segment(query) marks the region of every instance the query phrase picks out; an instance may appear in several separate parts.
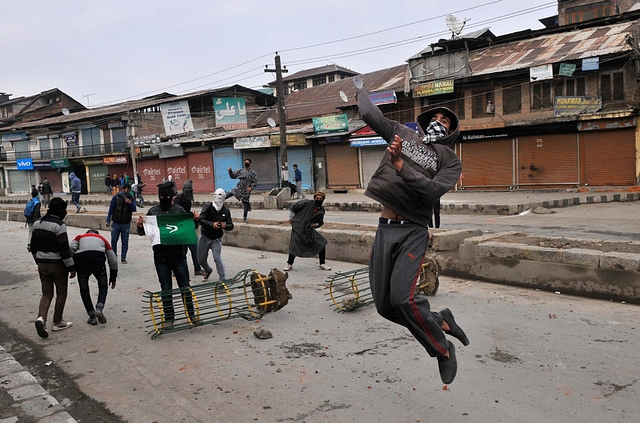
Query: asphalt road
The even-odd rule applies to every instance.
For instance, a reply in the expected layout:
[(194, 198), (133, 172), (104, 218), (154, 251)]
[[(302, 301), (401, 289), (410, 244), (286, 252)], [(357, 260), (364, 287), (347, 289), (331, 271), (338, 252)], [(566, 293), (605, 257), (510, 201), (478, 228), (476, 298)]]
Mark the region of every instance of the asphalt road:
[[(640, 411), (639, 329), (640, 307), (444, 277), (437, 296), (430, 298), (434, 310), (449, 306), (472, 342), (467, 348), (454, 340), (460, 367), (456, 380), (444, 390), (435, 362), (404, 329), (380, 318), (371, 304), (349, 313), (336, 313), (327, 301), (327, 278), (336, 272), (357, 269), (359, 265), (330, 260), (331, 272), (318, 271), (316, 259), (298, 258), (286, 284), (294, 297), (286, 307), (255, 322), (237, 318), (164, 335), (151, 341), (143, 313), (143, 293), (160, 289), (153, 269), (151, 248), (145, 237), (132, 236), (128, 264), (121, 269), (117, 289), (110, 291), (105, 312), (108, 324), (89, 327), (74, 279), (71, 285), (64, 318), (74, 322), (73, 328), (40, 340), (33, 327), (39, 296), (39, 283), (33, 262), (23, 247), (28, 231), (16, 222), (0, 222), (0, 254), (3, 260), (0, 288), (0, 321), (12, 334), (12, 345), (5, 348), (33, 348), (56, 365), (87, 396), (127, 422), (406, 422), (575, 422), (600, 421), (635, 422)], [(593, 235), (595, 230), (615, 236), (638, 237), (638, 230), (630, 226), (638, 204), (618, 203), (627, 208), (607, 210), (607, 205), (588, 205), (610, 215), (595, 216), (591, 210), (563, 209), (555, 215), (528, 215), (502, 219), (496, 216), (467, 216), (481, 226), (495, 221), (501, 227), (533, 226), (557, 235), (562, 232)], [(286, 255), (223, 247), (223, 259), (230, 275), (252, 267), (263, 273), (285, 264)], [(465, 224), (455, 215), (442, 215), (444, 228)], [(257, 339), (252, 332), (259, 327), (273, 332), (273, 339)], [(351, 220), (375, 222), (375, 215), (351, 216)], [(58, 401), (74, 397), (59, 390)], [(45, 363), (28, 363), (34, 372)], [(79, 228), (69, 228), (72, 236), (85, 231)], [(600, 226), (606, 219), (619, 227)], [(280, 211), (265, 212), (280, 220)], [(83, 415), (82, 421), (97, 421)], [(249, 215), (258, 218), (262, 210)]]

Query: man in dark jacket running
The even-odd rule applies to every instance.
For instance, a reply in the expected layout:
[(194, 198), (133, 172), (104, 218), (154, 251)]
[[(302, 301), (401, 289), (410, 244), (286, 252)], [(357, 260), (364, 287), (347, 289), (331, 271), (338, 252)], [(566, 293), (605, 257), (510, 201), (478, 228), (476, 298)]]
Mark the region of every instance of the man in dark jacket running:
[(370, 258), (369, 271), (372, 293), (378, 313), (390, 321), (406, 327), (432, 357), (437, 357), (442, 383), (449, 384), (454, 380), (457, 370), (454, 344), (446, 339), (445, 333), (455, 336), (466, 346), (469, 342), (467, 336), (456, 323), (449, 309), (433, 313), (426, 296), (415, 296), (415, 286), (429, 242), (428, 225), (430, 221), (434, 204), (440, 197), (454, 187), (461, 172), (461, 164), (452, 147), (459, 134), (458, 118), (451, 110), (441, 107), (429, 110), (419, 115), (417, 121), (421, 135), (413, 129), (386, 118), (378, 108), (372, 104), (366, 91), (359, 89), (357, 95), (359, 111), (365, 123), (389, 143), (387, 151), (367, 187), (365, 195), (382, 203), (383, 209)]
[(207, 280), (211, 274), (213, 270), (208, 263), (208, 255), (210, 249), (213, 255), (215, 266), (220, 280), (226, 279), (225, 269), (221, 257), (222, 241), (223, 231), (229, 231), (233, 230), (234, 226), (229, 208), (224, 203), (226, 193), (222, 188), (218, 188), (215, 192), (213, 201), (206, 204), (200, 212), (200, 235), (198, 239), (198, 261), (204, 272), (203, 282)]
[[(174, 204), (181, 206), (187, 213), (191, 213), (192, 203), (194, 199), (193, 194), (193, 183), (191, 179), (189, 179), (184, 182), (181, 194), (177, 195), (174, 200)], [(197, 244), (187, 244), (187, 248), (189, 249), (191, 256), (194, 269), (194, 275), (203, 275), (204, 273), (199, 263), (198, 254), (198, 248)]]
[(289, 249), (289, 256), (284, 270), (287, 271), (291, 270), (296, 256), (307, 257), (312, 257), (319, 254), (319, 269), (324, 270), (332, 270), (325, 262), (326, 248), (327, 240), (315, 230), (322, 226), (325, 210), (322, 204), (325, 198), (325, 194), (319, 191), (314, 194), (314, 200), (302, 200), (295, 203), (290, 207), (290, 216), (289, 221), (292, 226)]

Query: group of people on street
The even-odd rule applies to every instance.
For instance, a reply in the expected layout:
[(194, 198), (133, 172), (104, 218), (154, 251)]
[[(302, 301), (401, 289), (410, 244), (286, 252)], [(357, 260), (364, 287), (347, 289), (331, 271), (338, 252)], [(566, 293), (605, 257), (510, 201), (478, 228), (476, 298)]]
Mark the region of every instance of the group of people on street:
[[(387, 151), (367, 186), (365, 194), (383, 205), (369, 263), (369, 278), (375, 306), (380, 315), (392, 322), (406, 327), (431, 357), (437, 358), (441, 381), (446, 384), (453, 382), (458, 368), (454, 344), (444, 336), (449, 334), (466, 346), (470, 341), (448, 308), (432, 312), (427, 297), (415, 295), (415, 287), (428, 246), (434, 210), (436, 214), (435, 227), (439, 226), (439, 199), (454, 186), (461, 174), (461, 163), (452, 147), (459, 135), (458, 116), (446, 107), (436, 107), (417, 116), (418, 131), (385, 117), (377, 106), (373, 105), (366, 90), (359, 88), (356, 97), (362, 119), (379, 135), (388, 142)], [(122, 238), (121, 263), (126, 263), (129, 228), (136, 205), (127, 181), (120, 181), (120, 191), (112, 197), (106, 223), (112, 225), (111, 245), (95, 231), (89, 231), (69, 244), (63, 219), (66, 214), (66, 202), (58, 198), (51, 198), (46, 216), (32, 219), (33, 233), (30, 237), (30, 249), (37, 263), (42, 285), (42, 294), (36, 324), (38, 335), (47, 337), (46, 320), (55, 289), (57, 294), (52, 330), (62, 330), (72, 325), (62, 319), (68, 279), (78, 272), (81, 295), (91, 324), (107, 322), (103, 312), (107, 289), (105, 259), (110, 265), (109, 281), (114, 289), (117, 272), (117, 243)], [(209, 250), (213, 253), (215, 267), (220, 279), (227, 279), (221, 255), (223, 233), (234, 229), (230, 210), (224, 203), (231, 195), (243, 203), (243, 220), (246, 224), (250, 209), (250, 196), (257, 183), (257, 174), (251, 167), (251, 159), (245, 158), (243, 168), (236, 170), (228, 169), (229, 177), (240, 181), (229, 193), (219, 188), (200, 211), (192, 213), (195, 228), (201, 227), (197, 245), (153, 245), (154, 262), (161, 289), (166, 292), (172, 290), (172, 275), (181, 289), (188, 287), (190, 281), (186, 255), (190, 251), (195, 272), (207, 280), (213, 271), (207, 262)], [(294, 179), (298, 193), (303, 199), (291, 205), (289, 219), (292, 228), (288, 258), (284, 271), (292, 271), (295, 257), (319, 257), (319, 269), (332, 270), (325, 262), (327, 241), (317, 230), (324, 224), (324, 192), (315, 192), (312, 200), (304, 199), (301, 186), (302, 174), (294, 164)], [(147, 216), (166, 214), (191, 213), (193, 198), (193, 183), (188, 179), (177, 197), (175, 182), (170, 178), (158, 186), (159, 204), (147, 210)], [(98, 301), (94, 309), (88, 293), (88, 278), (92, 273), (99, 282)], [(175, 316), (171, 296), (163, 297), (163, 308), (167, 327), (171, 327)], [(194, 316), (194, 306), (188, 290), (183, 290), (183, 299), (189, 315)], [(136, 219), (137, 234), (145, 235), (143, 215)], [(80, 210), (79, 197), (74, 195), (79, 188), (72, 182), (72, 203)], [(74, 263), (74, 252), (83, 262)]]
[[(107, 295), (107, 278), (105, 262), (107, 259), (110, 267), (109, 279), (112, 289), (115, 288), (118, 268), (114, 253), (108, 241), (98, 234), (98, 230), (91, 230), (69, 242), (64, 219), (67, 213), (67, 202), (61, 198), (56, 197), (51, 200), (46, 214), (33, 223), (33, 230), (29, 240), (30, 251), (38, 267), (42, 295), (40, 299), (35, 326), (39, 336), (46, 339), (49, 335), (47, 321), (48, 313), (55, 294), (56, 298), (51, 331), (59, 331), (72, 327), (72, 322), (62, 320), (68, 292), (68, 279), (78, 276), (81, 297), (89, 318), (87, 322), (92, 325), (107, 323), (103, 312)], [(88, 282), (91, 275), (95, 276), (98, 282), (99, 290), (98, 299), (95, 308), (91, 299)]]

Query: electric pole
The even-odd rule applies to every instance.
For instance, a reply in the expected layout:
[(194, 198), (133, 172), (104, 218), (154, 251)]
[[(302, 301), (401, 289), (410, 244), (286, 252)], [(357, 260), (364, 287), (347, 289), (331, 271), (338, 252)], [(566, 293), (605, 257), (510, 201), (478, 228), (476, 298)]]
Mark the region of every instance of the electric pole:
[(284, 188), (288, 179), (288, 171), (286, 137), (286, 118), (284, 100), (284, 94), (282, 76), (282, 72), (286, 73), (289, 71), (286, 68), (282, 69), (280, 57), (276, 51), (275, 62), (275, 70), (266, 68), (265, 72), (276, 72), (276, 86), (278, 106), (277, 111), (279, 115), (280, 137), (280, 162), (281, 166), (280, 171), (280, 184), (281, 188)]

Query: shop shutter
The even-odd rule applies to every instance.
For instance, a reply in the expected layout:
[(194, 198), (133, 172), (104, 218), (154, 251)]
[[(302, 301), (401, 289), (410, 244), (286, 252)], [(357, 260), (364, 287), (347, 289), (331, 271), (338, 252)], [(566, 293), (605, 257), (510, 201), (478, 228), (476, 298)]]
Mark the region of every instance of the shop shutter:
[(545, 135), (520, 137), (517, 141), (517, 163), (518, 187), (543, 187), (569, 185), (575, 185), (579, 183), (578, 164), (578, 152), (577, 133), (576, 134)]
[(269, 191), (275, 187), (279, 187), (279, 180), (278, 163), (276, 154), (278, 149), (272, 148), (267, 149), (256, 150), (250, 149), (242, 150), (243, 163), (246, 158), (251, 159), (252, 163), (251, 168), (257, 173), (258, 183), (256, 187), (256, 191)]
[(101, 165), (97, 165), (93, 166), (89, 166), (89, 188), (91, 193), (105, 193), (111, 191), (104, 185), (104, 181), (107, 175), (109, 170), (107, 166)]
[(165, 169), (167, 176), (172, 175), (172, 178), (176, 185), (177, 192), (181, 192), (185, 181), (189, 179), (187, 171), (187, 158), (184, 156), (180, 157), (165, 159)]
[(243, 166), (242, 156), (240, 150), (236, 150), (232, 147), (219, 147), (214, 149), (214, 167), (215, 189), (221, 188), (228, 192), (230, 190), (236, 186), (238, 180), (230, 179), (228, 172), (228, 168), (235, 170)]
[(361, 152), (362, 168), (362, 174), (363, 188), (366, 188), (371, 178), (379, 166), (381, 161), (383, 157), (386, 152), (386, 146), (377, 146), (373, 147), (364, 147), (360, 148)]
[(309, 190), (313, 189), (312, 164), (312, 153), (311, 146), (307, 146), (303, 147), (287, 147), (287, 157), (289, 168), (289, 180), (294, 181), (294, 175), (293, 164), (297, 164), (302, 174), (302, 188), (305, 190)]
[(213, 164), (213, 157), (211, 152), (202, 152), (200, 153), (194, 153), (187, 156), (189, 178), (193, 181), (193, 189), (194, 193), (212, 193), (215, 191), (214, 187)]
[(49, 180), (53, 192), (58, 193), (62, 192), (62, 180), (61, 173), (56, 170), (40, 170), (40, 182), (44, 180), (45, 176)]
[(9, 182), (9, 186), (12, 193), (24, 192), (29, 193), (31, 190), (31, 185), (36, 183), (30, 183), (30, 179), (36, 180), (32, 177), (30, 178), (31, 171), (19, 170), (8, 170)]
[(359, 170), (358, 155), (357, 148), (351, 147), (349, 143), (339, 143), (335, 144), (326, 144), (327, 171), (327, 187), (331, 189), (350, 188), (356, 188), (360, 186)]
[[(161, 183), (164, 178), (166, 178), (166, 172), (164, 166), (164, 159), (153, 159), (151, 160), (142, 160), (137, 162), (137, 171), (143, 183), (148, 184), (144, 191), (152, 191), (157, 194), (156, 186)], [(111, 176), (112, 174), (117, 173), (113, 165), (110, 169)]]
[(583, 160), (585, 180), (590, 186), (635, 186), (635, 161), (636, 153), (634, 129), (585, 132), (580, 133), (580, 140), (583, 145), (584, 156)]
[(498, 140), (465, 142), (459, 144), (459, 149), (462, 166), (462, 180), (461, 184), (464, 189), (507, 189), (514, 185), (513, 142), (512, 138), (511, 139)]

